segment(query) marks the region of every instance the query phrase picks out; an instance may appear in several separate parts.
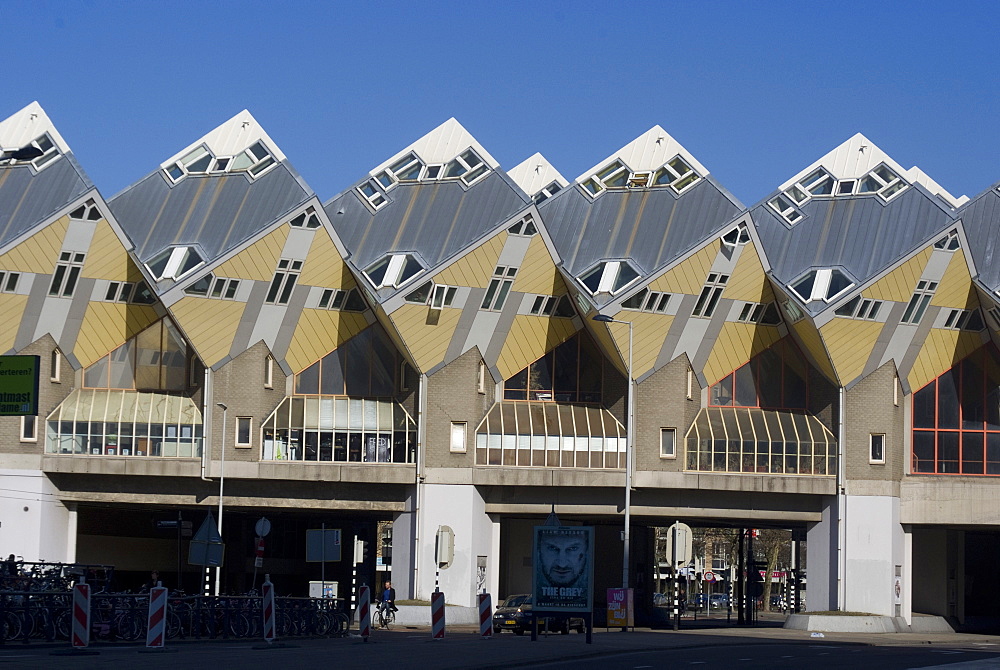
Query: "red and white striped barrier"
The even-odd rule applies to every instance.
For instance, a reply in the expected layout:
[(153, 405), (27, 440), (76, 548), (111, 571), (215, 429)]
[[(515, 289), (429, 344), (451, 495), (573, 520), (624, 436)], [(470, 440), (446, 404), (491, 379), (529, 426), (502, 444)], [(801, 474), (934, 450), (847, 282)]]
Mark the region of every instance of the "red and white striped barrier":
[(164, 649), (166, 634), (165, 629), (167, 613), (168, 590), (157, 582), (157, 586), (151, 588), (149, 595), (149, 603), (147, 625), (146, 648)]
[(358, 613), (360, 634), (366, 643), (370, 636), (371, 632), (370, 590), (369, 586), (361, 586), (359, 592), (359, 598)]
[(90, 638), (91, 615), (90, 606), (91, 598), (90, 585), (83, 582), (82, 577), (80, 582), (73, 587), (73, 602), (71, 640), (72, 647), (82, 649), (88, 647)]
[(478, 595), (479, 603), (480, 631), (483, 638), (491, 638), (493, 635), (492, 612), (491, 597), (489, 593), (483, 593)]
[(445, 635), (445, 594), (439, 591), (431, 592), (431, 599), (432, 639), (443, 639)]
[(273, 642), (276, 636), (275, 627), (275, 604), (273, 584), (269, 581), (269, 574), (266, 574), (262, 587), (263, 639), (269, 644)]

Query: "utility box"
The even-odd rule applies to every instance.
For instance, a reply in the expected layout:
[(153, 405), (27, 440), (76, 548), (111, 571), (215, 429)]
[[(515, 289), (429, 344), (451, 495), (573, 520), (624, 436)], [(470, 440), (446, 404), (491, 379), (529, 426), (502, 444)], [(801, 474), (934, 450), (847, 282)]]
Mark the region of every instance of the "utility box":
[(338, 598), (338, 582), (326, 581), (309, 581), (309, 598)]

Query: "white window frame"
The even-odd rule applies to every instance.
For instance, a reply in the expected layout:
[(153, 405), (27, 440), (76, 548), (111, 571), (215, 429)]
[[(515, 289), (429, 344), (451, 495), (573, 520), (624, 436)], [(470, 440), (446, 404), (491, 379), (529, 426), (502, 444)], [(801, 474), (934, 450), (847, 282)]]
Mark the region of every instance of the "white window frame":
[(541, 189), (532, 196), (532, 201), (537, 205), (551, 197), (564, 188), (558, 181), (553, 181)]
[(492, 311), (501, 311), (511, 291), (512, 286), (515, 280), (518, 268), (510, 266), (496, 266), (495, 270), (480, 307), (481, 310)]
[(62, 355), (60, 349), (53, 349), (50, 356), (50, 374), (49, 381), (55, 383), (61, 383), (61, 373)]
[(936, 249), (948, 251), (954, 251), (960, 248), (961, 244), (958, 235), (957, 230), (952, 230), (946, 235), (935, 242), (933, 246)]
[[(652, 291), (647, 288), (644, 288), (621, 303), (621, 308), (624, 310), (645, 312), (665, 314), (672, 298), (672, 294), (656, 291)], [(624, 303), (639, 298), (641, 301), (638, 307), (632, 306), (628, 306)]]
[[(869, 443), (869, 464), (886, 464), (886, 435), (883, 433), (871, 433)], [(876, 442), (880, 442), (881, 455), (880, 459), (876, 455)]]
[(428, 303), (431, 309), (438, 310), (451, 306), (457, 293), (458, 288), (454, 286), (442, 284), (434, 284), (430, 293)]
[[(821, 300), (827, 303), (833, 302), (856, 285), (845, 273), (835, 268), (822, 268), (808, 271), (816, 273), (811, 289), (810, 296), (802, 296), (794, 286), (807, 276), (804, 275), (789, 285), (789, 288), (806, 303), (816, 300)], [(830, 289), (834, 270), (838, 272), (848, 281), (847, 285), (835, 294), (831, 295), (827, 295)]]
[(375, 211), (388, 204), (389, 200), (379, 187), (379, 183), (373, 178), (364, 182), (355, 189), (363, 201)]
[[(971, 332), (979, 332), (983, 329), (971, 329), (967, 327), (968, 323), (972, 317), (977, 311), (977, 309), (950, 309), (942, 327), (943, 329), (960, 330), (965, 330)], [(979, 320), (985, 329), (985, 323), (980, 315)]]
[(80, 276), (86, 259), (86, 253), (67, 251), (60, 252), (59, 260), (54, 268), (47, 295), (51, 297), (72, 298), (79, 283)]
[(915, 289), (900, 321), (900, 325), (917, 325), (922, 319), (938, 287), (939, 282), (920, 279)]
[(265, 356), (264, 369), (264, 375), (263, 384), (264, 388), (269, 389), (273, 388), (273, 377), (274, 361), (273, 356), (269, 355)]
[(486, 366), (485, 362), (481, 360), (478, 365), (477, 380), (477, 392), (482, 395), (485, 395), (486, 391)]
[(450, 453), (467, 453), (468, 447), (468, 423), (463, 421), (459, 422), (452, 421), (450, 429)]
[(782, 193), (773, 197), (768, 200), (768, 205), (789, 224), (794, 224), (803, 218), (803, 214), (797, 210), (792, 200), (787, 195)]
[(526, 237), (530, 237), (537, 234), (537, 227), (533, 221), (533, 217), (529, 214), (508, 228), (508, 234)]
[(693, 399), (694, 379), (694, 374), (692, 369), (688, 368), (686, 372), (686, 399), (691, 400)]
[[(253, 418), (249, 416), (240, 416), (236, 418), (234, 425), (235, 429), (234, 446), (238, 448), (248, 448), (253, 446)], [(240, 437), (241, 429), (241, 422), (245, 422), (246, 431), (247, 437), (245, 441), (241, 441)]]
[[(23, 442), (38, 443), (38, 426), (39, 424), (37, 415), (23, 415), (20, 417), (19, 436), (19, 441)], [(26, 436), (26, 431), (30, 425), (31, 436)]]
[(882, 301), (871, 299), (858, 295), (843, 305), (834, 312), (837, 317), (863, 320), (876, 321), (882, 305)]
[(713, 272), (709, 274), (697, 301), (692, 311), (692, 317), (697, 318), (711, 318), (721, 299), (723, 293), (731, 275)]
[(97, 207), (94, 199), (90, 199), (69, 214), (70, 220), (91, 221), (96, 221), (102, 219), (103, 215)]
[[(386, 258), (383, 257), (368, 266), (364, 273), (367, 280), (377, 289), (388, 287), (398, 288), (412, 281), (427, 269), (424, 266), (414, 254), (408, 253), (395, 253), (389, 255), (388, 264), (380, 282), (376, 283), (368, 274), (368, 270), (382, 262)], [(407, 260), (412, 259), (421, 268), (406, 279), (401, 278), (402, 273), (405, 268)]]
[(6, 271), (0, 270), (0, 293), (16, 293), (17, 287), (21, 273), (17, 272)]
[(280, 259), (266, 295), (265, 303), (273, 305), (287, 305), (299, 276), (304, 261), (292, 259)]
[(288, 221), (290, 227), (312, 230), (319, 228), (321, 224), (314, 208), (310, 207)]
[[(660, 428), (659, 458), (664, 459), (676, 459), (677, 455), (677, 432), (675, 427)], [(664, 452), (664, 438), (667, 434), (671, 436), (671, 448), (668, 454)]]
[(734, 249), (739, 246), (745, 246), (750, 240), (749, 232), (745, 226), (740, 225), (721, 236), (721, 241), (723, 245), (729, 248)]

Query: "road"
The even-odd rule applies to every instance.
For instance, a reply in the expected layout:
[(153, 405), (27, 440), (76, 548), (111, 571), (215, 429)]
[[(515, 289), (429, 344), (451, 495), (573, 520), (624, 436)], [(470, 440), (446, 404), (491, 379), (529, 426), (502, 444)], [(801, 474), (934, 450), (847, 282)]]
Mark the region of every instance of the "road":
[(138, 666), (145, 670), (208, 669), (212, 670), (299, 667), (335, 667), (346, 670), (386, 667), (401, 669), (444, 670), (455, 668), (493, 668), (505, 670), (521, 667), (633, 670), (648, 668), (719, 668), (739, 670), (755, 668), (800, 669), (903, 670), (911, 668), (947, 668), (951, 670), (975, 670), (1000, 667), (1000, 636), (894, 634), (890, 635), (829, 634), (823, 639), (812, 638), (809, 633), (773, 628), (768, 629), (738, 628), (674, 631), (595, 632), (593, 645), (586, 645), (584, 635), (552, 635), (532, 642), (529, 637), (505, 634), (483, 641), (470, 627), (450, 630), (444, 641), (431, 640), (428, 628), (411, 628), (378, 632), (366, 643), (357, 638), (289, 640), (285, 647), (260, 649), (251, 641), (171, 641), (172, 653), (141, 653), (141, 646), (105, 644), (93, 647), (98, 654), (66, 658), (67, 645), (8, 645), (0, 649), (0, 666), (28, 670), (72, 669), (89, 670)]

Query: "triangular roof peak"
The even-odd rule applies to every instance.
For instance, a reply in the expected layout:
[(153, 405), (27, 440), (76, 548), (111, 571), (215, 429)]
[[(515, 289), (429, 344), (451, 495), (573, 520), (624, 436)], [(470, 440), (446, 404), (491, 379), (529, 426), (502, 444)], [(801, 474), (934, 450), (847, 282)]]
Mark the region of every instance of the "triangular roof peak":
[(449, 119), (425, 135), (372, 170), (370, 173), (372, 177), (410, 152), (414, 152), (427, 165), (446, 163), (457, 157), (468, 148), (472, 147), (481, 158), (493, 169), (497, 169), (500, 165), (473, 136), (453, 117)]
[(634, 172), (652, 171), (660, 167), (678, 154), (703, 177), (709, 174), (708, 170), (689, 152), (660, 126), (656, 125), (578, 177), (576, 182), (582, 182), (613, 161), (620, 160)]
[(508, 175), (528, 196), (533, 196), (554, 182), (558, 183), (560, 188), (565, 188), (569, 183), (551, 164), (541, 153), (536, 153), (508, 171)]
[(164, 169), (186, 156), (197, 146), (206, 145), (215, 157), (235, 156), (261, 140), (277, 161), (285, 161), (285, 156), (248, 110), (243, 110), (201, 138), (186, 147), (162, 163), (160, 167)]
[(812, 173), (816, 168), (823, 167), (836, 179), (857, 179), (866, 175), (880, 164), (884, 164), (910, 183), (919, 183), (932, 193), (941, 197), (952, 207), (957, 207), (968, 200), (967, 196), (956, 197), (952, 195), (918, 168), (914, 166), (909, 169), (905, 169), (861, 133), (857, 133), (846, 141), (781, 185), (779, 189), (784, 190)]
[(24, 147), (47, 132), (62, 153), (69, 153), (70, 149), (44, 110), (38, 102), (34, 101), (19, 111), (0, 122), (0, 149), (7, 150), (12, 150)]

